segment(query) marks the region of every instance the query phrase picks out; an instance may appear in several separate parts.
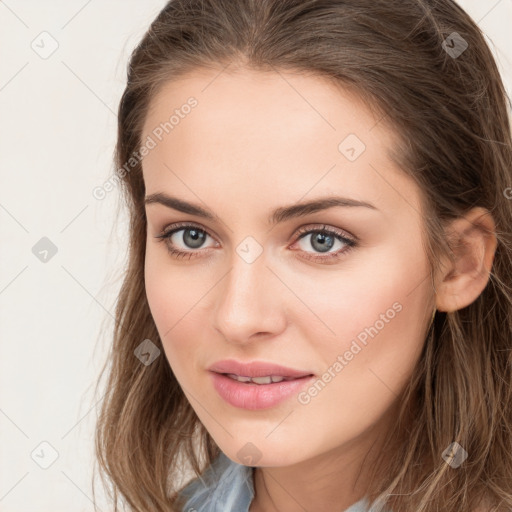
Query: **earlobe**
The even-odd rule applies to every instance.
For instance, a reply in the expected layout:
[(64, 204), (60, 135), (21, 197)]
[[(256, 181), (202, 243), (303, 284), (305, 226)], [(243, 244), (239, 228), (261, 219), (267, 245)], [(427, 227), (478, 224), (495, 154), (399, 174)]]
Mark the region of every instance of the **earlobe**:
[(489, 211), (480, 207), (475, 207), (464, 216), (454, 220), (447, 229), (447, 236), (452, 251), (453, 261), (447, 265), (438, 280), (436, 295), (436, 306), (439, 311), (452, 312), (463, 308), (474, 302), (481, 294), (488, 282), (497, 245), (494, 221)]

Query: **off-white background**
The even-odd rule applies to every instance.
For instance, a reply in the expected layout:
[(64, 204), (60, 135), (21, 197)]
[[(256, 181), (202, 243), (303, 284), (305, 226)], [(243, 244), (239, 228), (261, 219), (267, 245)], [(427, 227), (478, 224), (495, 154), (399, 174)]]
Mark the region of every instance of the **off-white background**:
[[(92, 190), (106, 181), (113, 171), (112, 155), (115, 142), (117, 104), (123, 91), (127, 58), (151, 21), (165, 4), (164, 0), (45, 0), (9, 0), (0, 2), (0, 330), (0, 512), (92, 511), (93, 432), (99, 396), (93, 396), (95, 378), (104, 359), (126, 250), (126, 217), (122, 214), (113, 230), (119, 197), (116, 188), (102, 200), (94, 199)], [(512, 0), (465, 0), (460, 2), (479, 24), (490, 39), (510, 94), (512, 81)], [(56, 246), (57, 252), (43, 263), (31, 250), (45, 236)], [(97, 485), (99, 510), (111, 510), (104, 501), (101, 486)], [(41, 53), (52, 49), (52, 44), (59, 46), (49, 58), (42, 58), (32, 47)]]

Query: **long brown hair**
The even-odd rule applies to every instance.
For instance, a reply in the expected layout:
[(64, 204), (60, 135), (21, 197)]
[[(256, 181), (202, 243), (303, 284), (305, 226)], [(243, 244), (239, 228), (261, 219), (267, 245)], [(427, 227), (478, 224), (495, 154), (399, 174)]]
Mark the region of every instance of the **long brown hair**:
[[(129, 253), (116, 311), (113, 343), (99, 380), (108, 369), (105, 395), (98, 419), (95, 442), (103, 484), (113, 484), (109, 496), (117, 507), (120, 497), (135, 511), (167, 511), (179, 506), (177, 499), (186, 467), (199, 475), (220, 450), (198, 419), (180, 387), (165, 357), (159, 357), (150, 365), (143, 365), (133, 352), (147, 338), (164, 351), (146, 300), (144, 277), (146, 222), (141, 161), (135, 158), (142, 143), (141, 133), (149, 103), (163, 84), (200, 68), (222, 69), (234, 63), (259, 71), (287, 70), (318, 75), (357, 92), (400, 137), (393, 156), (403, 172), (413, 177), (423, 193), (425, 230), (429, 238), (426, 250), (433, 272), (441, 255), (451, 253), (444, 229), (446, 223), (478, 205), (490, 211), (495, 222), (498, 244), (487, 286), (474, 303), (453, 313), (438, 312), (425, 340), (423, 352), (402, 397), (394, 435), (400, 433), (398, 446), (382, 451), (367, 493), (372, 502), (378, 498), (395, 512), (470, 511), (486, 497), (488, 508), (499, 512), (512, 508), (512, 292), (512, 252), (510, 227), (512, 223), (512, 146), (507, 96), (492, 54), (477, 24), (452, 0), (172, 0), (164, 7), (131, 55), (127, 84), (119, 106), (116, 166), (123, 199), (129, 211)], [(440, 455), (455, 441), (470, 455), (456, 470)]]

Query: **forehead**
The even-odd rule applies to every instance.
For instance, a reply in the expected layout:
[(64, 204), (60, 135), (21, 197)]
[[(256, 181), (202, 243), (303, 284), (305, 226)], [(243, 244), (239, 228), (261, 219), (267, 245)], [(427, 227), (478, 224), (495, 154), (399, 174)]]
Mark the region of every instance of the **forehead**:
[[(179, 188), (191, 200), (191, 192), (227, 197), (227, 189), (263, 199), (271, 185), (273, 197), (284, 204), (307, 194), (342, 192), (357, 199), (367, 199), (395, 210), (399, 196), (414, 202), (417, 191), (412, 180), (396, 167), (389, 155), (399, 137), (381, 122), (382, 114), (373, 111), (356, 94), (321, 77), (296, 73), (241, 70), (230, 72), (219, 70), (197, 70), (176, 81), (166, 83), (150, 103), (143, 130), (142, 141), (151, 136), (157, 144), (143, 160), (144, 179), (148, 193)], [(193, 108), (188, 107), (191, 97), (196, 102)]]
[[(369, 131), (383, 118), (381, 113), (373, 113), (357, 94), (324, 77), (283, 71), (265, 72), (245, 69), (233, 71), (198, 69), (176, 80), (165, 83), (151, 100), (143, 132), (149, 132), (160, 123), (167, 121), (174, 111), (184, 107), (192, 96), (198, 103), (193, 112), (201, 111), (201, 116), (190, 116), (192, 120), (186, 124), (213, 128), (209, 136), (215, 136), (219, 129), (237, 131), (241, 128), (245, 134), (263, 135), (262, 128), (274, 129), (272, 139), (280, 134), (290, 139), (295, 133), (317, 131), (320, 137), (324, 131), (340, 132), (348, 128), (362, 132)], [(180, 132), (179, 123), (173, 127), (173, 132)], [(302, 121), (297, 124), (292, 121)]]

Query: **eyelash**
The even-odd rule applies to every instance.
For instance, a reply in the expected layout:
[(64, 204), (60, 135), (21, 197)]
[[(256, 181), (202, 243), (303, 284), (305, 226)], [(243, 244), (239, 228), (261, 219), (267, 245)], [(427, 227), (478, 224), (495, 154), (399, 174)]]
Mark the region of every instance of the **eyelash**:
[[(325, 263), (336, 262), (358, 245), (355, 239), (349, 238), (341, 231), (332, 227), (328, 229), (326, 225), (319, 225), (303, 227), (299, 229), (296, 235), (296, 239), (292, 245), (296, 243), (307, 235), (317, 233), (332, 235), (338, 240), (344, 243), (346, 247), (326, 256), (316, 256), (310, 253), (306, 252), (304, 258), (311, 261)], [(193, 223), (178, 223), (166, 228), (163, 232), (155, 237), (159, 241), (168, 242), (172, 235), (187, 228), (192, 228), (208, 235), (213, 238), (208, 231)], [(183, 251), (176, 249), (169, 244), (171, 243), (166, 243), (167, 250), (171, 256), (177, 259), (189, 259), (197, 257), (200, 251), (197, 250)]]

